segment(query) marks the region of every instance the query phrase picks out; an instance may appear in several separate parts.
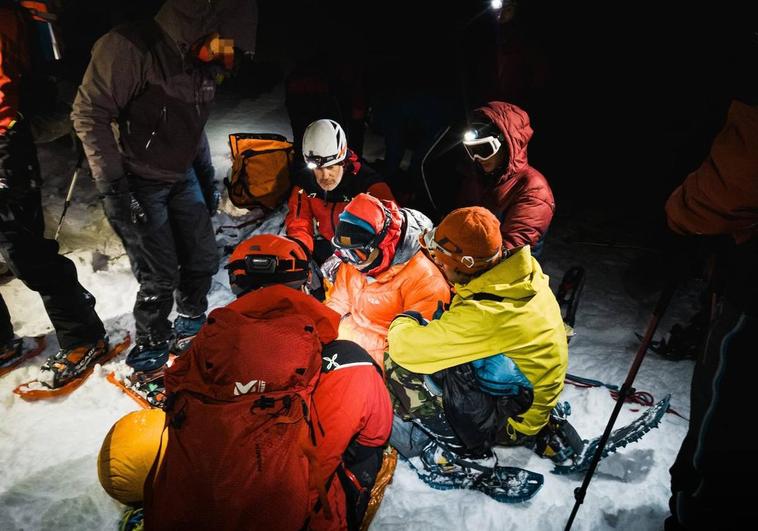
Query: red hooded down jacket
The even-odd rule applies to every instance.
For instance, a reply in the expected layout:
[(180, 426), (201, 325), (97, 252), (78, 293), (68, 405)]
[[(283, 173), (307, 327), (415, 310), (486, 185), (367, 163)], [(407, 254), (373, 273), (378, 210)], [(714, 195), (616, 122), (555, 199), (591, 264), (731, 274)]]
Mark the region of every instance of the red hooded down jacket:
[(533, 133), (527, 113), (515, 105), (503, 102), (493, 101), (478, 109), (500, 128), (504, 135), (509, 152), (508, 164), (494, 186), (487, 186), (481, 176), (465, 179), (463, 194), (465, 198), (463, 206), (484, 206), (493, 212), (500, 220), (504, 247), (510, 249), (527, 244), (533, 246), (543, 237), (549, 226), (555, 210), (555, 203), (551, 188), (543, 175), (528, 163), (527, 147)]

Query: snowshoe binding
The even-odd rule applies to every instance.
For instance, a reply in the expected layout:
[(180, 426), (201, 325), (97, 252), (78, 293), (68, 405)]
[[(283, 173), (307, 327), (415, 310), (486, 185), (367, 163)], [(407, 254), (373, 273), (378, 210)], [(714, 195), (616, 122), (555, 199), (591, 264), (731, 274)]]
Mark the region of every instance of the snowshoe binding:
[(543, 475), (520, 468), (497, 466), (497, 458), (493, 453), (478, 459), (460, 457), (432, 441), (425, 447), (420, 456), (409, 459), (403, 458), (416, 472), (420, 479), (431, 487), (439, 490), (462, 489), (477, 490), (502, 503), (517, 503), (526, 501), (533, 497), (542, 486), (544, 480)]
[(157, 408), (163, 408), (165, 404), (166, 396), (165, 390), (164, 375), (167, 366), (165, 365), (157, 369), (149, 372), (135, 371), (130, 375), (125, 383), (127, 388), (127, 392), (134, 393), (144, 400), (148, 407)]
[(125, 371), (117, 371), (108, 375), (108, 380), (118, 386), (127, 394), (145, 408), (162, 408), (165, 401), (164, 373), (174, 357), (169, 353), (170, 343), (166, 342), (156, 343), (142, 342), (134, 346), (127, 357)]
[(90, 367), (95, 365), (108, 351), (108, 338), (106, 337), (93, 344), (84, 345), (69, 349), (62, 349), (45, 361), (41, 368), (38, 382), (51, 389), (56, 389), (62, 387), (71, 381), (81, 377)]

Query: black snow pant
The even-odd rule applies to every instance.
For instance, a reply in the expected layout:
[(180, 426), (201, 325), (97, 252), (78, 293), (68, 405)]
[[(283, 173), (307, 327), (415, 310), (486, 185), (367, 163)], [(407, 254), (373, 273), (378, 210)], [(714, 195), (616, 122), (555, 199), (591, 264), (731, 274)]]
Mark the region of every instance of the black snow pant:
[(112, 226), (122, 240), (139, 286), (134, 312), (138, 344), (161, 344), (171, 339), (172, 327), (168, 319), (175, 299), (178, 313), (192, 317), (199, 316), (207, 310), (207, 297), (212, 278), (219, 268), (219, 257), (210, 216), (194, 170), (190, 169), (184, 180), (173, 183), (141, 178), (133, 175), (129, 175), (129, 188), (148, 215), (146, 224), (133, 224), (111, 219)]
[[(35, 147), (25, 122), (20, 121), (6, 135), (0, 135), (0, 177), (7, 186), (0, 194), (0, 251), (13, 274), (27, 286), (40, 294), (50, 321), (55, 329), (60, 347), (66, 349), (95, 342), (104, 336), (105, 331), (101, 321), (94, 310), (95, 298), (79, 284), (75, 265), (72, 261), (58, 253), (59, 248), (56, 241), (44, 238), (44, 220), (39, 187), (39, 166)], [(6, 342), (13, 337), (13, 330), (7, 306), (0, 295), (0, 341)]]
[(721, 302), (702, 351), (696, 362), (692, 379), (690, 425), (674, 465), (670, 468), (672, 495), (669, 503), (672, 516), (666, 520), (666, 530), (747, 529), (754, 518), (752, 504), (754, 496), (751, 486), (752, 475), (748, 470), (756, 448), (749, 429), (754, 398), (755, 368), (758, 355), (758, 305), (755, 300), (757, 280), (758, 262), (754, 253), (752, 258), (740, 257), (743, 275), (730, 274), (726, 281), (733, 284)]

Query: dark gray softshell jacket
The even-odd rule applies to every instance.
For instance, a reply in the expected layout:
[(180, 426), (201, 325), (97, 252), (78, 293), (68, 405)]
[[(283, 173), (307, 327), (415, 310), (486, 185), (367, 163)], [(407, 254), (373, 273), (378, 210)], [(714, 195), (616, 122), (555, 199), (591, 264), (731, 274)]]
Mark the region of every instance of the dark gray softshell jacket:
[(198, 153), (198, 149), (204, 139), (204, 128), (215, 93), (215, 84), (211, 68), (197, 62), (189, 53), (191, 45), (208, 34), (218, 32), (222, 38), (233, 38), (235, 46), (246, 52), (254, 52), (257, 21), (257, 5), (255, 0), (168, 0), (153, 20), (119, 26), (100, 38), (93, 47), (91, 60), (76, 97), (71, 117), (76, 131), (83, 144), (93, 176), (101, 189), (114, 186), (129, 172), (145, 178), (173, 182), (183, 179)]

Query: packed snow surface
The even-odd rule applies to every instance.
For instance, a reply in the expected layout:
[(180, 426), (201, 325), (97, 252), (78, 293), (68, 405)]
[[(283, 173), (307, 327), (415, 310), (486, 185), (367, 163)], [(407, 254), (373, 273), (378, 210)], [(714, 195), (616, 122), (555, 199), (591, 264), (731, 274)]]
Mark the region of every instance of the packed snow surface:
[[(115, 529), (123, 506), (109, 498), (97, 482), (96, 459), (102, 440), (116, 420), (139, 406), (104, 378), (119, 359), (96, 370), (83, 386), (67, 397), (28, 403), (13, 394), (13, 388), (36, 377), (40, 363), (58, 347), (39, 296), (15, 279), (0, 286), (18, 335), (47, 334), (48, 345), (44, 353), (0, 379), (0, 530), (82, 530)], [(576, 334), (570, 345), (570, 373), (618, 385), (623, 382), (639, 345), (634, 333), (644, 333), (657, 298), (655, 287), (630, 286), (627, 273), (637, 264), (660, 259), (652, 250), (639, 247), (590, 245), (586, 238), (603, 238), (607, 228), (591, 216), (572, 212), (570, 219), (560, 204), (546, 242), (543, 265), (555, 290), (564, 271), (575, 264), (586, 267), (587, 281), (577, 317)], [(372, 525), (372, 529), (469, 530), (562, 530), (574, 504), (573, 490), (581, 484), (582, 476), (557, 476), (550, 473), (551, 463), (524, 449), (499, 449), (499, 464), (523, 467), (545, 474), (544, 487), (529, 503), (504, 505), (473, 491), (440, 491), (429, 488), (404, 463), (400, 463)], [(638, 442), (605, 459), (599, 466), (573, 529), (658, 530), (668, 512), (669, 472), (688, 423), (677, 415), (666, 414), (660, 426)], [(123, 249), (104, 218), (93, 184), (84, 172), (60, 236), (62, 251), (77, 264), (80, 282), (97, 297), (97, 310), (109, 329), (133, 330), (132, 306), (138, 289)], [(208, 127), (218, 179), (225, 177), (230, 167), (226, 135), (233, 132), (273, 132), (292, 137), (280, 89), (253, 101), (219, 100)], [(687, 418), (692, 361), (672, 362), (648, 353), (634, 385), (659, 399), (671, 392), (673, 408)], [(76, 157), (63, 141), (38, 147), (46, 183), (43, 192), (48, 235), (54, 233)], [(606, 388), (580, 389), (567, 384), (562, 399), (572, 403), (570, 420), (584, 439), (601, 434), (615, 405)], [(678, 292), (659, 329), (659, 336), (677, 321), (685, 322), (693, 311), (697, 286), (687, 286)], [(220, 252), (254, 231), (281, 232), (284, 212), (282, 208), (262, 225), (239, 229), (222, 228), (218, 235)], [(211, 309), (233, 300), (224, 269), (216, 274), (209, 299)], [(256, 214), (237, 211), (227, 200), (214, 222), (216, 226), (238, 224)], [(626, 404), (615, 426), (632, 421), (641, 406)]]

